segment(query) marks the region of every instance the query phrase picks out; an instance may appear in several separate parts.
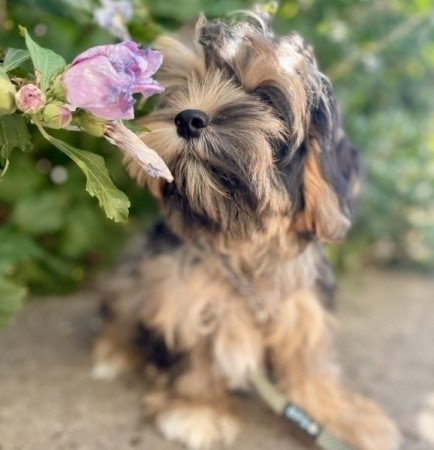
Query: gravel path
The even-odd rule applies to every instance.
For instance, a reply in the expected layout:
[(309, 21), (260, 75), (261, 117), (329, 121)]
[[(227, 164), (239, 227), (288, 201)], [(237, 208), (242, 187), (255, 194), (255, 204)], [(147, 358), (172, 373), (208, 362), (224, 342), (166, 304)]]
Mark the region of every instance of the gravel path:
[[(71, 297), (40, 299), (29, 302), (13, 324), (0, 333), (0, 450), (116, 450), (131, 449), (162, 450), (177, 450), (179, 446), (164, 441), (142, 417), (140, 406), (140, 398), (144, 388), (140, 380), (134, 377), (121, 379), (113, 382), (97, 382), (90, 377), (90, 344), (93, 330), (98, 327), (98, 320), (94, 315), (96, 300), (91, 294), (83, 293)], [(357, 389), (378, 400), (400, 424), (405, 438), (403, 450), (434, 450), (434, 279), (408, 273), (374, 272), (355, 278), (342, 280), (338, 315), (341, 323), (338, 340), (345, 371)], [(306, 448), (292, 438), (285, 425), (254, 400), (241, 399), (242, 432), (232, 448), (238, 450), (301, 450)]]

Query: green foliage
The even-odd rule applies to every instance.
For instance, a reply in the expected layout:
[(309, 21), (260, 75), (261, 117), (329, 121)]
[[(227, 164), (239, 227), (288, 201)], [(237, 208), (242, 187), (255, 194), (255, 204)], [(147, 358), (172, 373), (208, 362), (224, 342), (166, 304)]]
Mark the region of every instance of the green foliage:
[[(128, 225), (119, 226), (106, 219), (98, 205), (84, 190), (84, 177), (78, 167), (68, 162), (69, 158), (60, 154), (53, 155), (53, 151), (39, 146), (44, 143), (40, 139), (36, 141), (37, 154), (16, 152), (12, 154), (10, 170), (2, 180), (0, 187), (0, 221), (2, 225), (0, 232), (0, 275), (7, 274), (7, 280), (28, 287), (35, 293), (60, 293), (69, 291), (89, 277), (92, 267), (106, 267), (124, 241), (127, 232), (135, 227), (135, 219), (131, 220)], [(105, 155), (118, 184), (125, 185), (127, 178), (117, 158), (116, 154)], [(139, 205), (135, 209), (135, 214), (150, 210), (149, 200), (143, 201), (143, 194), (134, 186), (126, 186), (126, 191)], [(78, 145), (90, 140), (81, 138)], [(58, 180), (56, 176), (58, 170), (62, 176)]]
[(41, 259), (44, 255), (44, 250), (23, 233), (14, 231), (9, 227), (4, 227), (0, 232), (0, 276), (11, 275), (18, 265), (32, 259)]
[[(65, 69), (66, 63), (62, 57), (51, 50), (40, 47), (30, 36), (25, 27), (19, 26), (20, 33), (24, 36), (27, 50), (9, 48), (4, 56), (1, 75), (7, 80), (3, 95), (3, 106), (0, 121), (0, 160), (4, 168), (1, 175), (3, 176), (9, 166), (9, 159), (12, 149), (16, 147), (24, 152), (30, 145), (30, 137), (26, 122), (35, 123), (44, 138), (71, 158), (80, 168), (87, 178), (86, 189), (91, 195), (96, 197), (109, 218), (118, 221), (125, 221), (128, 216), (129, 201), (125, 194), (118, 190), (111, 180), (103, 158), (99, 155), (77, 149), (69, 144), (51, 136), (43, 129), (44, 124), (35, 116), (29, 116), (12, 113), (16, 110), (12, 98), (16, 91), (14, 86), (9, 79), (5, 74), (11, 70), (19, 68), (27, 59), (31, 58), (35, 73), (25, 74), (25, 78), (33, 80), (36, 75), (36, 81), (43, 91), (47, 91), (50, 87), (50, 96), (52, 97), (53, 86), (52, 82), (55, 76)], [(49, 230), (48, 224), (54, 225), (47, 217), (60, 219), (60, 215), (50, 215), (50, 205), (49, 200), (53, 200), (53, 195), (48, 195), (32, 202), (17, 211), (17, 216), (26, 218), (26, 211), (44, 206), (48, 213), (41, 221), (36, 222), (36, 229)], [(59, 114), (59, 108), (55, 105), (47, 105), (42, 116), (42, 121), (46, 117), (45, 113), (50, 107), (54, 108), (54, 114)], [(34, 225), (25, 231), (30, 232), (35, 226)], [(55, 122), (55, 129), (62, 126)], [(56, 202), (51, 207), (56, 208)], [(44, 213), (44, 208), (40, 211)], [(56, 220), (56, 224), (60, 221)]]
[(30, 58), (30, 54), (28, 50), (18, 49), (9, 48), (6, 53), (3, 63), (3, 69), (8, 72), (20, 66), (25, 61)]
[(0, 67), (0, 78), (2, 78), (9, 81), (9, 77), (8, 77), (7, 73), (1, 65)]
[(26, 292), (25, 288), (5, 279), (0, 277), (0, 296), (1, 300), (0, 305), (0, 328), (6, 324), (14, 313), (17, 310), (21, 307), (23, 299), (25, 296)]
[(4, 325), (21, 305), (26, 292), (25, 288), (11, 281), (9, 277), (19, 264), (26, 260), (33, 258), (40, 258), (44, 252), (39, 248), (29, 239), (25, 235), (14, 233), (7, 229), (2, 229), (0, 232), (0, 321), (0, 327)]
[(3, 160), (8, 160), (12, 149), (17, 148), (23, 151), (25, 151), (31, 148), (30, 134), (29, 134), (25, 120), (22, 116), (15, 114), (0, 116), (0, 158)]
[(35, 70), (37, 70), (40, 76), (40, 85), (42, 90), (46, 91), (51, 80), (65, 68), (66, 64), (65, 60), (60, 55), (49, 49), (42, 48), (35, 42), (33, 40), (25, 28), (20, 26), (19, 29), (21, 34), (24, 36), (26, 45), (30, 54)]
[(71, 158), (80, 168), (86, 176), (86, 189), (91, 196), (95, 196), (98, 200), (100, 205), (104, 210), (108, 218), (112, 219), (116, 222), (127, 220), (130, 203), (127, 196), (116, 187), (111, 180), (103, 158), (98, 155), (78, 149), (70, 145), (43, 132), (42, 134), (46, 137), (48, 141)]
[[(62, 195), (58, 192), (45, 192), (27, 196), (18, 200), (14, 209), (11, 215), (11, 223), (15, 224), (17, 228), (27, 235), (32, 236), (37, 236), (46, 233), (52, 233), (61, 229), (64, 225), (64, 217), (61, 210), (66, 206)], [(36, 216), (39, 220), (34, 220)]]
[[(348, 134), (362, 155), (365, 172), (357, 220), (346, 244), (331, 249), (331, 257), (337, 267), (345, 268), (369, 264), (400, 264), (429, 268), (434, 267), (434, 114), (434, 97), (431, 93), (434, 76), (434, 14), (432, 1), (381, 0), (377, 2), (337, 0), (281, 0), (274, 27), (279, 35), (298, 30), (314, 48), (320, 66), (332, 79)], [(118, 156), (109, 145), (97, 139), (72, 133), (55, 133), (71, 146), (98, 153), (106, 159), (115, 184), (131, 198), (131, 212), (128, 224), (115, 224), (105, 218), (95, 201), (84, 192), (85, 177), (79, 168), (60, 152), (54, 153), (48, 144), (35, 133), (32, 137), (34, 151), (30, 153), (10, 152), (13, 147), (28, 148), (28, 138), (20, 143), (9, 135), (17, 125), (4, 127), (0, 124), (0, 146), (13, 162), (0, 183), (0, 297), (11, 298), (4, 308), (10, 311), (19, 305), (18, 290), (14, 296), (12, 286), (28, 286), (32, 292), (52, 292), (67, 291), (87, 279), (92, 270), (110, 263), (127, 235), (135, 230), (146, 214), (155, 213), (155, 207), (149, 197), (128, 178)], [(8, 3), (8, 14), (0, 28), (1, 46), (19, 49), (5, 54), (3, 71), (16, 71), (20, 60), (27, 64), (23, 40), (18, 34), (18, 24), (25, 25), (41, 46), (52, 49), (70, 61), (80, 52), (92, 46), (112, 42), (113, 38), (92, 23), (92, 11), (98, 2), (93, 0), (15, 0)], [(147, 44), (163, 31), (176, 29), (193, 21), (201, 10), (210, 18), (249, 7), (253, 2), (238, 0), (134, 0), (135, 16), (128, 29), (137, 41)], [(140, 114), (148, 112), (152, 107), (152, 100), (140, 105)], [(10, 243), (9, 249), (4, 250), (1, 243)]]

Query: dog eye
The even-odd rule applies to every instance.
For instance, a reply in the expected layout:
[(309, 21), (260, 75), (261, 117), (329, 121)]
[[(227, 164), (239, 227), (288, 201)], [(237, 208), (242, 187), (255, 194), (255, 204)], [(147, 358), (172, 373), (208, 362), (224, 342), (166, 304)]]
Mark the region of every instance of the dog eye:
[(259, 92), (257, 94), (262, 102), (273, 108), (275, 108), (275, 107), (272, 100), (269, 95), (265, 92)]
[(262, 86), (256, 89), (254, 93), (258, 96), (261, 101), (274, 109), (284, 121), (288, 121), (290, 117), (290, 110), (287, 99), (285, 95), (280, 88), (272, 85), (268, 85), (266, 86)]

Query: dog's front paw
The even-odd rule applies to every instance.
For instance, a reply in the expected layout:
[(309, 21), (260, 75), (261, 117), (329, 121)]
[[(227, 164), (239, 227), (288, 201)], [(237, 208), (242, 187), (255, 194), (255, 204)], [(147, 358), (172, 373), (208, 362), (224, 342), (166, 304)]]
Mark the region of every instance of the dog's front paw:
[(119, 375), (123, 373), (123, 365), (116, 362), (106, 362), (100, 361), (102, 362), (96, 362), (91, 371), (91, 377), (96, 380), (108, 381), (112, 381), (116, 379)]
[(100, 380), (111, 381), (117, 378), (121, 375), (128, 373), (139, 367), (141, 362), (140, 357), (135, 351), (119, 344), (113, 337), (111, 334), (107, 333), (98, 337), (95, 343), (93, 353), (94, 365), (91, 372), (92, 379)]
[(177, 441), (187, 446), (188, 448), (196, 450), (208, 449), (215, 444), (222, 444), (226, 446), (230, 445), (233, 441), (238, 431), (238, 421), (234, 416), (227, 412), (219, 411), (211, 405), (204, 404), (186, 401), (174, 401), (164, 409), (156, 414), (155, 418), (155, 422), (158, 428), (161, 432), (168, 440)]
[(401, 437), (397, 427), (376, 404), (355, 394), (352, 398), (352, 403), (339, 415), (332, 419), (328, 425), (331, 432), (343, 439), (352, 445), (358, 450), (397, 450), (400, 446)]

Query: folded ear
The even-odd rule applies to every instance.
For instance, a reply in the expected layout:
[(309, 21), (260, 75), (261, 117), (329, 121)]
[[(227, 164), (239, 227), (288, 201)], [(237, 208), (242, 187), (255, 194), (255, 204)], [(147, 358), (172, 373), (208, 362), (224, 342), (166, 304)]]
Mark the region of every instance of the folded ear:
[(308, 132), (304, 143), (306, 150), (302, 182), (304, 206), (297, 217), (296, 224), (296, 231), (313, 233), (321, 240), (327, 242), (334, 242), (342, 240), (345, 236), (350, 226), (354, 200), (360, 175), (360, 163), (358, 153), (350, 144), (341, 126), (336, 103), (330, 83), (324, 78), (323, 91), (316, 103), (312, 108)]

